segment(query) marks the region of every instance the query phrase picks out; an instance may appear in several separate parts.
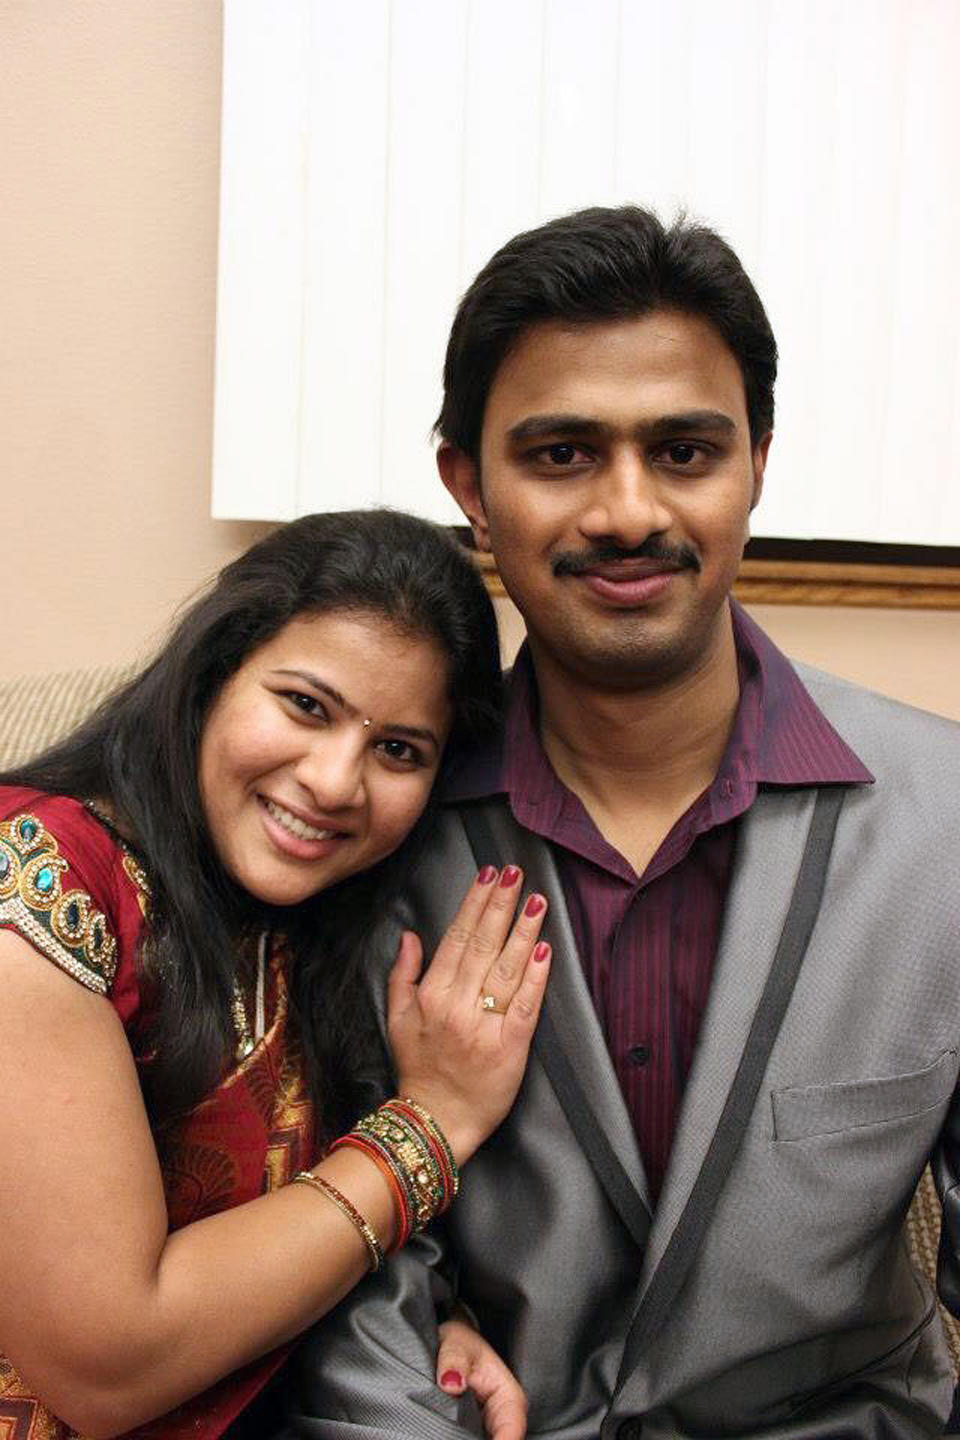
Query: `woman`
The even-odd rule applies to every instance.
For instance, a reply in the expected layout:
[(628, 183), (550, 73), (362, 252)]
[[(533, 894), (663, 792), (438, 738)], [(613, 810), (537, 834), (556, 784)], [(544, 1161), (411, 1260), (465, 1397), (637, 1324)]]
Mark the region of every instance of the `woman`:
[[(514, 867), (480, 873), (422, 980), (419, 941), (404, 933), (389, 984), (388, 1029), (400, 1096), (373, 1112), (379, 1049), (360, 974), (365, 943), (415, 857), (446, 746), (476, 738), (494, 719), (500, 686), (495, 625), (483, 585), (454, 545), (435, 528), (397, 513), (374, 512), (307, 517), (277, 531), (223, 571), (216, 585), (187, 612), (158, 658), (76, 733), (38, 759), (0, 778), (0, 956), (5, 982), (0, 1017), (0, 1355), (0, 1413), (32, 1437), (111, 1436), (141, 1426), (154, 1437), (223, 1435), (280, 1368), (289, 1342), (454, 1198), (458, 1167), (506, 1115), (521, 1079), (549, 968), (549, 947), (538, 940), (546, 903), (531, 895), (514, 923), (522, 878)], [(468, 1341), (488, 1378), (496, 1358)]]

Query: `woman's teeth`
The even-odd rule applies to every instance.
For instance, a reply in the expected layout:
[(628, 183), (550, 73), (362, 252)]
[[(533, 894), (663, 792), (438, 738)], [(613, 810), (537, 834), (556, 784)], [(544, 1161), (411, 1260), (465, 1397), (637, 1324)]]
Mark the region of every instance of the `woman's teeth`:
[(323, 840), (333, 837), (337, 832), (325, 829), (321, 830), (307, 824), (298, 817), (271, 800), (267, 799), (265, 805), (268, 811), (277, 823), (294, 835), (305, 840)]

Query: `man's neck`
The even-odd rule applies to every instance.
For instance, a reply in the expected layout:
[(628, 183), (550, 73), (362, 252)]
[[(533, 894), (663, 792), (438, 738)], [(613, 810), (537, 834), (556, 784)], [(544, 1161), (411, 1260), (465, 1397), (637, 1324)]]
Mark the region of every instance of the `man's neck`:
[(695, 668), (652, 687), (629, 690), (600, 689), (558, 665), (531, 640), (540, 700), (540, 727), (543, 746), (560, 780), (578, 796), (604, 836), (641, 873), (675, 822), (713, 781), (725, 749), (739, 700), (738, 671), (731, 616), (727, 609), (708, 649)]

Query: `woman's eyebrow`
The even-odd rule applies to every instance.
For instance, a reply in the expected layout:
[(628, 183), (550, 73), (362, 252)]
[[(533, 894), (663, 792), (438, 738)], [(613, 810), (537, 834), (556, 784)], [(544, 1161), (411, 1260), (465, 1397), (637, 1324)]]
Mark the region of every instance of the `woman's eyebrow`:
[(410, 739), (418, 739), (431, 743), (438, 751), (440, 748), (439, 740), (430, 729), (403, 725), (393, 725), (387, 724), (382, 727), (383, 730), (388, 731), (391, 736), (397, 736)]
[(340, 692), (319, 677), (308, 671), (284, 669), (279, 669), (272, 672), (273, 675), (299, 679), (307, 684), (312, 688), (324, 694), (334, 701), (338, 707), (350, 713), (356, 713), (354, 707), (348, 703)]
[[(319, 677), (310, 672), (301, 670), (278, 669), (272, 672), (273, 676), (296, 678), (332, 699), (337, 706), (351, 716), (360, 714), (359, 709), (346, 700), (340, 692)], [(441, 747), (437, 737), (431, 729), (401, 724), (387, 724), (380, 725), (381, 730), (387, 731), (392, 735), (429, 742), (438, 752)]]

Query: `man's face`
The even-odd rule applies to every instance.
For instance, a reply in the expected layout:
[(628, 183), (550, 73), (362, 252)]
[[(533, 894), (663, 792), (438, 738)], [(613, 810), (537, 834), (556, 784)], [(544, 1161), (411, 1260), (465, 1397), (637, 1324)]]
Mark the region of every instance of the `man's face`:
[(553, 321), (530, 328), (506, 357), (491, 387), (485, 412), (479, 465), (448, 446), (438, 456), (442, 476), (471, 520), (479, 548), (493, 551), (504, 585), (525, 618), (534, 653), (594, 684), (631, 689), (686, 674), (705, 662), (717, 637), (747, 536), (749, 514), (759, 497), (768, 442), (751, 445), (743, 380), (737, 361), (717, 331), (702, 318), (664, 309), (639, 318), (574, 327)]

